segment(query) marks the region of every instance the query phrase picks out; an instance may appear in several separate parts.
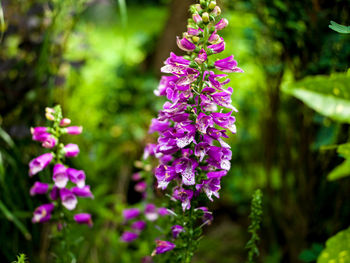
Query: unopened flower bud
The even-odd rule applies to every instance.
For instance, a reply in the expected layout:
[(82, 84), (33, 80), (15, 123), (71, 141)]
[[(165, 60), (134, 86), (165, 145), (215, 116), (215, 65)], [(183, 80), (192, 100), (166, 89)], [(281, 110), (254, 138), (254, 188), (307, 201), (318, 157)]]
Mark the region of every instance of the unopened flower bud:
[(71, 120), (67, 118), (63, 118), (60, 122), (60, 126), (64, 126), (62, 127), (69, 125), (71, 122)]
[(217, 16), (221, 14), (221, 10), (219, 6), (215, 6), (215, 7), (211, 13), (212, 15)]
[(193, 42), (197, 43), (200, 39), (198, 36), (193, 36), (192, 38)]
[(202, 8), (206, 8), (207, 6), (207, 1), (205, 0), (200, 0), (200, 5)]
[(208, 23), (209, 21), (209, 14), (206, 12), (205, 11), (202, 15), (202, 19), (204, 23)]
[(46, 113), (45, 115), (46, 119), (47, 119), (51, 121), (54, 121), (54, 117), (51, 113), (47, 112)]
[(202, 11), (202, 9), (200, 4), (196, 4), (195, 7), (198, 12)]
[(215, 1), (211, 1), (209, 4), (209, 6), (208, 6), (210, 10), (213, 10), (216, 6), (216, 2)]
[(198, 24), (201, 22), (202, 22), (202, 17), (197, 13), (198, 14), (193, 14), (193, 16), (192, 17), (195, 23)]

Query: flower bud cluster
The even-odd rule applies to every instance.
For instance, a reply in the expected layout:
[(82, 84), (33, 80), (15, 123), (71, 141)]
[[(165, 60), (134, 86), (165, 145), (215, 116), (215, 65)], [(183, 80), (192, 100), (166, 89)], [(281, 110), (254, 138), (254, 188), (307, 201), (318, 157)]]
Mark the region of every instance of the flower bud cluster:
[[(82, 126), (68, 126), (71, 122), (68, 118), (63, 118), (60, 106), (52, 108), (46, 108), (46, 118), (54, 123), (51, 127), (39, 127), (31, 128), (32, 140), (41, 142), (43, 147), (50, 150), (50, 152), (43, 154), (32, 160), (29, 164), (29, 176), (32, 177), (46, 168), (51, 162), (53, 165), (52, 174), (52, 178), (51, 182), (47, 183), (36, 181), (30, 190), (31, 196), (47, 194), (51, 202), (43, 205), (35, 209), (34, 214), (32, 219), (33, 223), (44, 222), (48, 221), (52, 218), (55, 207), (63, 207), (68, 210), (73, 210), (76, 208), (78, 201), (77, 197), (88, 198), (93, 198), (90, 188), (85, 182), (86, 176), (84, 171), (71, 168), (63, 164), (64, 158), (76, 157), (79, 153), (79, 149), (78, 145), (69, 143), (65, 145), (59, 142), (60, 137), (65, 134), (76, 135), (82, 133)], [(73, 215), (73, 218), (77, 223), (92, 226), (91, 214), (81, 213)]]

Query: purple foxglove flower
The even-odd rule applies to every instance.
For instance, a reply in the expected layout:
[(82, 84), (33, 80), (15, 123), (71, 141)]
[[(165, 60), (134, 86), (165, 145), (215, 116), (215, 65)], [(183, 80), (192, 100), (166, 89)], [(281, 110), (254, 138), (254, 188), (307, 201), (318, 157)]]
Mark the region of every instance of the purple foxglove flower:
[(169, 215), (169, 212), (167, 208), (161, 207), (159, 208), (158, 209), (158, 213), (160, 216), (164, 216)]
[(174, 167), (170, 166), (163, 165), (159, 165), (156, 169), (155, 171), (155, 175), (157, 179), (158, 183), (158, 188), (160, 188), (163, 190), (165, 190), (170, 182), (176, 177), (176, 173)]
[(73, 218), (74, 218), (75, 221), (79, 224), (86, 224), (90, 227), (94, 226), (93, 225), (92, 218), (91, 220), (91, 215), (87, 213), (78, 213), (80, 214), (75, 214)]
[(185, 75), (180, 78), (176, 83), (176, 86), (185, 86), (190, 84), (195, 81), (198, 77), (199, 75), (199, 71), (195, 69), (191, 68), (187, 68), (185, 71)]
[(223, 170), (221, 171), (216, 171), (208, 172), (207, 176), (209, 179), (220, 178), (226, 175), (227, 174), (227, 170)]
[(39, 182), (35, 182), (31, 189), (30, 190), (30, 195), (33, 196), (37, 194), (46, 194), (48, 190), (49, 186), (48, 184)]
[(232, 110), (231, 112), (225, 113), (212, 113), (213, 121), (219, 126), (229, 130), (233, 133), (236, 133), (236, 127), (234, 123), (235, 123), (235, 117), (231, 116)]
[(145, 181), (140, 181), (142, 182), (138, 182), (135, 186), (134, 188), (136, 192), (142, 193), (146, 191), (147, 185)]
[(214, 125), (212, 117), (207, 115), (206, 114), (201, 112), (198, 116), (196, 122), (196, 126), (198, 130), (199, 131), (205, 134), (208, 127), (212, 127)]
[(202, 17), (198, 14), (193, 14), (192, 17), (195, 23), (198, 24), (202, 21)]
[(132, 229), (136, 231), (140, 231), (144, 230), (146, 226), (146, 222), (141, 220), (139, 221), (134, 222), (131, 226)]
[(177, 38), (177, 44), (179, 48), (185, 51), (190, 52), (194, 50), (195, 50), (196, 46), (196, 45), (191, 42), (186, 38), (185, 37), (181, 39), (178, 36)]
[(153, 254), (162, 254), (175, 248), (176, 245), (175, 244), (168, 241), (158, 240), (156, 240), (156, 248)]
[(225, 43), (223, 39), (222, 40), (222, 41), (217, 44), (209, 45), (208, 48), (211, 49), (214, 54), (219, 53), (220, 53), (225, 50)]
[(57, 200), (59, 196), (59, 188), (56, 186), (54, 186), (51, 191), (50, 194), (50, 198), (53, 200)]
[(67, 157), (76, 157), (79, 153), (79, 148), (77, 144), (68, 144), (64, 146), (64, 150), (66, 158)]
[(59, 163), (55, 165), (53, 169), (53, 176), (52, 178), (55, 183), (55, 185), (59, 188), (64, 188), (67, 184), (68, 181), (67, 168), (62, 164)]
[(29, 176), (32, 176), (43, 170), (51, 161), (53, 157), (53, 154), (51, 153), (46, 153), (42, 155), (41, 155), (34, 159), (29, 163)]
[(156, 206), (153, 204), (147, 204), (145, 208), (144, 212), (146, 219), (148, 219), (150, 221), (154, 221), (158, 219), (158, 214)]
[(182, 226), (178, 225), (175, 225), (171, 227), (172, 233), (173, 238), (177, 238), (180, 233), (184, 231), (184, 228)]
[(219, 169), (223, 169), (227, 171), (230, 170), (231, 166), (230, 159), (231, 161), (232, 153), (229, 148), (221, 147), (211, 146), (209, 150), (208, 151), (208, 157), (209, 155), (208, 163), (212, 164), (214, 166)]
[(212, 112), (217, 110), (217, 104), (211, 100), (208, 96), (204, 95), (201, 94), (200, 97), (201, 101), (200, 104), (201, 108), (203, 111), (207, 111)]
[(136, 208), (130, 208), (128, 209), (124, 209), (123, 212), (123, 216), (125, 221), (127, 221), (134, 218), (138, 217), (140, 214), (140, 210)]
[(198, 165), (198, 163), (194, 160), (193, 160), (189, 158), (183, 157), (176, 160), (175, 160), (173, 164), (177, 173), (181, 173), (182, 179), (183, 184), (188, 185), (194, 185), (195, 183), (195, 169)]
[(138, 238), (139, 235), (135, 233), (127, 231), (126, 231), (122, 234), (121, 239), (121, 241), (128, 243), (133, 241)]
[[(162, 73), (168, 73), (179, 74), (183, 73), (184, 70), (189, 67), (190, 61), (183, 58), (183, 57), (175, 55), (175, 54), (171, 52), (169, 58), (164, 62), (165, 66), (162, 67), (161, 70)], [(176, 76), (165, 76), (164, 78), (162, 77), (158, 90), (160, 91), (164, 89), (164, 85), (167, 86), (171, 85), (172, 82), (175, 82)]]
[(85, 185), (85, 186), (81, 188), (77, 187), (73, 187), (71, 190), (75, 196), (87, 198), (93, 198), (93, 196), (91, 192), (90, 187), (89, 185)]
[(73, 135), (78, 135), (82, 133), (83, 129), (83, 127), (81, 126), (69, 126), (71, 127), (66, 127), (65, 130), (68, 134)]
[(48, 128), (46, 127), (34, 127), (33, 129), (33, 126), (30, 130), (32, 135), (33, 136), (33, 140), (37, 140), (35, 139), (34, 138), (35, 138), (39, 135), (44, 133), (48, 133)]
[(176, 140), (176, 144), (179, 148), (183, 148), (188, 145), (194, 140), (195, 136), (196, 129), (194, 125), (190, 124), (190, 125), (183, 126), (178, 129), (178, 131), (175, 135), (177, 139)]
[(238, 112), (238, 111), (235, 107), (231, 105), (232, 101), (231, 99), (231, 95), (233, 91), (231, 87), (230, 87), (226, 90), (228, 91), (219, 92), (211, 95), (212, 98), (214, 102), (218, 105), (231, 109), (236, 112)]
[(182, 202), (182, 205), (183, 211), (190, 209), (191, 205), (190, 202), (193, 196), (193, 192), (192, 190), (188, 190), (178, 187), (177, 186), (174, 190), (173, 194), (173, 198)]
[(51, 212), (53, 211), (54, 207), (54, 205), (50, 203), (48, 204), (44, 204), (36, 208), (33, 215), (32, 222), (35, 223), (40, 223), (45, 222), (50, 220), (51, 216)]
[(60, 196), (62, 203), (63, 206), (69, 210), (74, 210), (76, 206), (78, 201), (77, 200), (76, 196), (70, 190), (66, 188), (62, 188), (61, 190), (60, 188)]
[(215, 29), (217, 30), (221, 30), (225, 28), (225, 26), (226, 28), (228, 24), (228, 20), (224, 18), (223, 18), (215, 25)]
[(223, 41), (222, 37), (221, 39), (220, 37), (217, 33), (217, 30), (215, 30), (210, 36), (208, 39), (208, 42), (211, 44), (217, 44)]
[(220, 189), (221, 188), (220, 183), (220, 179), (218, 178), (214, 178), (207, 180), (203, 180), (201, 184), (197, 184), (196, 186), (196, 190), (203, 190), (207, 196), (210, 201), (213, 201), (212, 196), (213, 195), (218, 198), (219, 198), (219, 194), (218, 192)]
[(70, 125), (71, 121), (71, 120), (67, 118), (63, 118), (60, 122), (60, 124), (59, 125), (63, 127)]
[(45, 138), (42, 142), (42, 147), (49, 149), (51, 149), (56, 146), (57, 142), (58, 142), (57, 138), (56, 138), (52, 135), (48, 135), (50, 136), (45, 136)]
[(204, 63), (207, 59), (207, 54), (205, 50), (203, 49), (201, 49), (197, 57), (196, 59), (195, 57), (195, 61), (199, 64), (200, 64)]
[(205, 142), (200, 142), (202, 143), (198, 143), (195, 147), (195, 156), (199, 157), (199, 161), (202, 162), (207, 153), (208, 149), (209, 151), (209, 145), (210, 147), (209, 143)]
[(188, 28), (187, 33), (189, 34), (187, 35), (195, 36), (199, 35), (200, 31), (200, 30), (189, 27)]
[(218, 81), (218, 79), (224, 78), (228, 76), (225, 74), (214, 74), (214, 72), (213, 71), (207, 72), (209, 71), (206, 71), (203, 76), (203, 79), (207, 77), (211, 85), (212, 85), (216, 88), (222, 90), (222, 86), (228, 83), (229, 83), (230, 79), (225, 80), (222, 82)]
[(67, 168), (66, 172), (70, 181), (77, 185), (79, 188), (83, 188), (85, 186), (85, 182), (86, 176), (84, 171), (82, 170), (77, 170), (73, 168)]
[(231, 55), (231, 56), (224, 59), (218, 60), (214, 62), (214, 66), (219, 70), (227, 73), (238, 72), (243, 72), (243, 70), (237, 67), (237, 61), (235, 60), (233, 55)]

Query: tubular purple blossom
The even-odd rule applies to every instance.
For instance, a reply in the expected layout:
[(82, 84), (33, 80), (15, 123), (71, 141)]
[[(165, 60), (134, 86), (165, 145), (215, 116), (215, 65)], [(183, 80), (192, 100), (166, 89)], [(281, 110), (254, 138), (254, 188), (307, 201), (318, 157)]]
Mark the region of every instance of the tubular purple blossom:
[(51, 161), (53, 157), (53, 154), (51, 153), (46, 153), (32, 160), (29, 164), (29, 176), (32, 176), (43, 170)]
[(77, 135), (82, 133), (83, 129), (83, 127), (81, 126), (68, 126), (70, 127), (66, 127), (65, 130), (68, 134), (73, 135)]
[(55, 183), (55, 185), (59, 188), (64, 188), (67, 184), (68, 180), (68, 176), (66, 172), (67, 168), (62, 164), (59, 163), (55, 165), (53, 169), (53, 176), (52, 178)]
[(140, 214), (140, 210), (136, 208), (130, 208), (128, 209), (124, 209), (123, 212), (123, 216), (125, 221), (127, 221), (134, 218), (138, 217)]
[(77, 170), (73, 168), (67, 168), (67, 170), (66, 171), (70, 181), (76, 184), (79, 188), (83, 188), (85, 186), (85, 182), (86, 176), (84, 171), (82, 170)]
[(89, 198), (93, 198), (93, 196), (90, 189), (90, 186), (86, 185), (85, 186), (81, 188), (79, 187), (73, 187), (71, 190), (75, 196), (80, 197)]
[(175, 244), (171, 242), (167, 241), (160, 240), (156, 240), (156, 248), (153, 254), (162, 254), (175, 248)]
[(195, 50), (196, 46), (185, 37), (181, 39), (178, 36), (177, 39), (177, 44), (179, 48), (185, 51), (190, 52), (194, 50)]
[(93, 225), (92, 219), (90, 214), (86, 213), (81, 213), (79, 214), (75, 214), (73, 218), (74, 218), (75, 221), (79, 224), (86, 224), (90, 227), (94, 226)]
[(77, 144), (68, 144), (64, 146), (64, 152), (66, 157), (76, 157), (79, 153), (79, 148)]
[(139, 235), (135, 233), (127, 231), (126, 231), (122, 234), (121, 239), (121, 241), (126, 242), (128, 243), (133, 241), (138, 238)]
[(45, 183), (37, 182), (36, 181), (30, 190), (30, 195), (33, 196), (39, 194), (46, 194), (49, 188), (49, 185)]
[(62, 203), (63, 206), (69, 210), (74, 210), (76, 206), (78, 201), (77, 200), (76, 196), (70, 190), (66, 188), (64, 188), (60, 189), (60, 192), (59, 192)]
[(32, 222), (35, 223), (40, 223), (48, 221), (51, 219), (51, 212), (53, 211), (54, 207), (54, 205), (50, 203), (48, 204), (44, 204), (36, 208), (33, 215)]

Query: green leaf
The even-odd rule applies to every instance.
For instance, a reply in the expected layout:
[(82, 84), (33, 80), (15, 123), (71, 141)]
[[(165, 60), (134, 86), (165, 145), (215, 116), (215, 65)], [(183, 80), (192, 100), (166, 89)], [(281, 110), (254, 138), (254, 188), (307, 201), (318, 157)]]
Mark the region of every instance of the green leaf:
[(348, 34), (350, 33), (350, 26), (347, 26), (341, 25), (333, 21), (330, 21), (330, 23), (329, 28), (330, 28), (335, 31), (339, 33)]
[(31, 235), (24, 225), (22, 223), (8, 208), (4, 205), (2, 201), (0, 201), (0, 211), (3, 212), (3, 213), (7, 219), (15, 224), (15, 225), (22, 233), (27, 240), (31, 240)]
[(346, 144), (339, 145), (337, 149), (338, 154), (345, 158), (346, 160), (335, 168), (330, 172), (327, 178), (331, 181), (339, 179), (350, 175), (350, 143), (344, 143)]
[(326, 247), (321, 253), (317, 260), (317, 263), (325, 263), (350, 262), (350, 228), (347, 229), (339, 232), (334, 236), (328, 239), (326, 243)]
[(336, 74), (329, 76), (316, 76), (308, 77), (298, 82), (285, 84), (282, 90), (287, 93), (299, 99), (314, 110), (321, 114), (339, 122), (350, 123), (350, 77), (346, 74)]
[(9, 135), (0, 127), (0, 138), (2, 138), (10, 147), (14, 147), (15, 145), (13, 141)]

